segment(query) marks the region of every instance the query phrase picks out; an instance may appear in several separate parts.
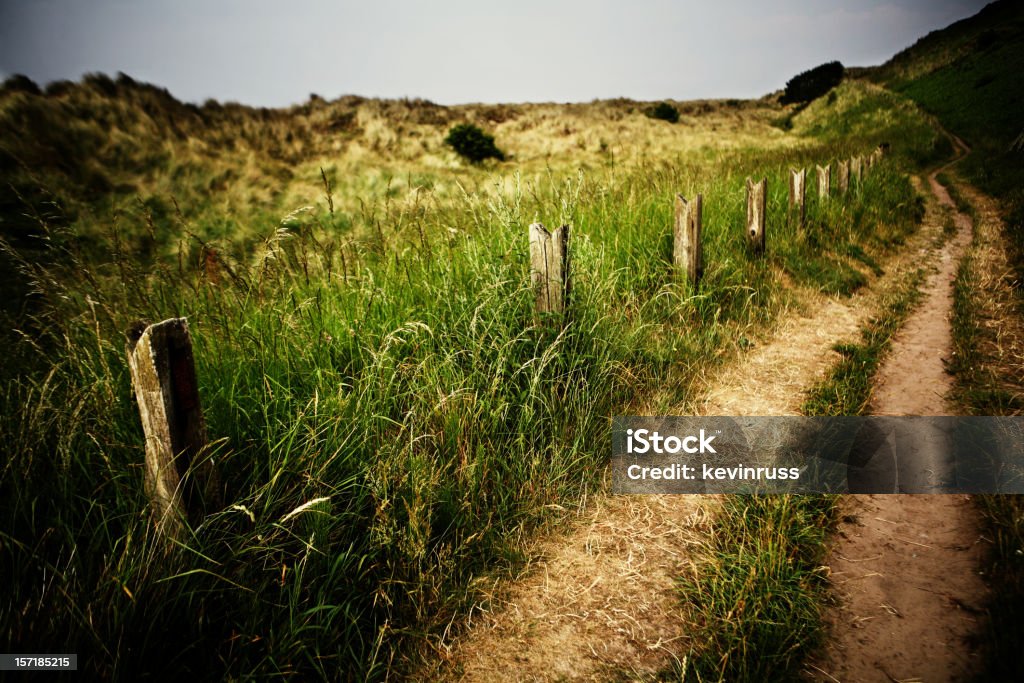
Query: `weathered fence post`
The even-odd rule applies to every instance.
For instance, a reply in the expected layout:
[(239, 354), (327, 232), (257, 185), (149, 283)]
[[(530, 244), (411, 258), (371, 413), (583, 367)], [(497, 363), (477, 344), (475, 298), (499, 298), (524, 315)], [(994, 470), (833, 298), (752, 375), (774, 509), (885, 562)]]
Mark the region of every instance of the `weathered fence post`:
[(199, 400), (195, 367), (188, 325), (186, 318), (174, 318), (144, 328), (140, 326), (129, 333), (127, 352), (130, 372), (145, 437), (145, 488), (155, 513), (158, 531), (175, 538), (182, 530), (182, 522), (187, 513), (198, 517), (205, 512), (205, 505), (219, 506), (218, 484), (212, 462), (204, 457), (207, 441), (205, 424)]
[(696, 194), (693, 200), (689, 202), (679, 193), (675, 201), (675, 215), (673, 247), (673, 261), (677, 274), (686, 279), (696, 288), (703, 274), (703, 254), (701, 237), (702, 227), (702, 194)]
[(829, 197), (831, 185), (831, 169), (830, 165), (822, 166), (816, 165), (818, 184), (818, 196), (820, 201), (827, 201)]
[(755, 183), (748, 177), (746, 181), (747, 189), (747, 228), (746, 232), (748, 241), (754, 252), (759, 254), (764, 252), (766, 243), (765, 227), (766, 213), (767, 181), (765, 177)]
[(570, 291), (569, 256), (568, 246), (569, 226), (564, 225), (550, 233), (541, 223), (534, 223), (529, 226), (531, 267), (531, 279), (535, 293), (537, 314), (554, 313), (562, 314), (567, 307)]
[(789, 181), (789, 206), (795, 209), (797, 213), (800, 227), (804, 224), (805, 216), (805, 198), (806, 176), (806, 169), (801, 168), (800, 170), (790, 170)]
[(849, 161), (837, 161), (837, 185), (839, 193), (844, 194), (847, 192), (849, 185), (850, 165)]
[(863, 159), (860, 155), (853, 157), (850, 161), (850, 172), (852, 180), (855, 182), (858, 188), (860, 187), (862, 179), (862, 175)]

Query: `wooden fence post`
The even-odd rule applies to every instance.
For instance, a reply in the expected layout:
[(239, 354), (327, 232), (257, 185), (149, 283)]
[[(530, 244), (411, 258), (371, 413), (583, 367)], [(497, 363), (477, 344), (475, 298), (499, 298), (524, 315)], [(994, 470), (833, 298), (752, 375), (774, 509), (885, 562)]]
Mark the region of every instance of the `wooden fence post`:
[(805, 218), (805, 198), (806, 176), (806, 169), (801, 168), (800, 170), (790, 170), (789, 183), (789, 206), (795, 208), (798, 214), (799, 225), (803, 226)]
[(863, 159), (860, 155), (853, 157), (850, 161), (850, 172), (852, 180), (855, 182), (857, 187), (860, 187), (862, 179), (862, 175)]
[(205, 424), (199, 400), (195, 367), (188, 324), (186, 318), (175, 318), (129, 332), (127, 348), (128, 363), (145, 437), (145, 488), (155, 513), (158, 531), (174, 538), (183, 530), (182, 521), (188, 513), (198, 520), (208, 506), (218, 506), (220, 502), (216, 474), (212, 463), (206, 456), (207, 441)]
[(701, 236), (702, 230), (702, 194), (696, 194), (692, 202), (688, 202), (681, 194), (677, 194), (675, 202), (675, 214), (673, 248), (673, 261), (677, 274), (689, 281), (694, 288), (698, 287), (704, 268)]
[(828, 164), (823, 167), (819, 165), (816, 166), (818, 183), (818, 196), (820, 202), (828, 201), (831, 187), (831, 168)]
[(564, 225), (550, 233), (541, 223), (534, 223), (529, 226), (531, 267), (531, 279), (535, 293), (537, 314), (554, 313), (562, 314), (567, 306), (570, 292), (569, 253), (568, 249), (569, 225)]
[(839, 193), (844, 194), (848, 191), (849, 183), (850, 165), (849, 161), (837, 161), (837, 184)]
[(765, 229), (766, 209), (767, 181), (765, 177), (755, 183), (748, 177), (746, 181), (747, 189), (747, 228), (746, 232), (748, 241), (755, 253), (760, 254), (765, 251), (766, 240)]

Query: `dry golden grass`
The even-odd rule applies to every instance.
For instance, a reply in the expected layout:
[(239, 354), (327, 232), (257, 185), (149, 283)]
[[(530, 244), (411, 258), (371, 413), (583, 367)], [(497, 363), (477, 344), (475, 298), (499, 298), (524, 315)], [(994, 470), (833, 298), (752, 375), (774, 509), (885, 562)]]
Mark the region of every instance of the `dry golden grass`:
[[(389, 186), (399, 197), (428, 182), (436, 195), (457, 189), (454, 181), (475, 182), (486, 177), (489, 183), (507, 186), (515, 175), (525, 180), (551, 172), (558, 173), (612, 166), (631, 167), (641, 163), (748, 148), (793, 147), (803, 142), (772, 125), (783, 109), (768, 99), (735, 103), (703, 101), (677, 104), (684, 113), (677, 125), (650, 118), (645, 113), (648, 104), (625, 100), (597, 101), (587, 104), (463, 105), (447, 108), (422, 103), (405, 109), (393, 102), (365, 100), (348, 113), (353, 123), (345, 138), (315, 145), (321, 152), (299, 165), (283, 199), (286, 205), (318, 194), (320, 167), (329, 168), (339, 188), (340, 208), (354, 210), (355, 198), (365, 191)], [(471, 122), (494, 134), (497, 146), (508, 154), (508, 162), (477, 167), (466, 164), (443, 142), (451, 123)], [(332, 116), (327, 112), (347, 105), (333, 102), (314, 115), (319, 118)], [(430, 112), (417, 118), (417, 106)]]
[(972, 334), (960, 331), (964, 341), (974, 345), (973, 349), (959, 349), (965, 356), (959, 363), (971, 363), (970, 367), (961, 369), (963, 398), (974, 411), (984, 410), (995, 411), (997, 406), (982, 402), (975, 404), (980, 398), (1002, 396), (1005, 407), (994, 414), (1000, 414), (1008, 408), (1011, 414), (1019, 413), (1019, 406), (1024, 400), (1024, 320), (1021, 315), (1016, 272), (1009, 260), (1003, 222), (994, 201), (967, 183), (961, 182), (956, 186), (975, 209), (974, 241), (969, 250), (970, 260), (966, 276), (970, 285), (969, 304), (974, 325)]

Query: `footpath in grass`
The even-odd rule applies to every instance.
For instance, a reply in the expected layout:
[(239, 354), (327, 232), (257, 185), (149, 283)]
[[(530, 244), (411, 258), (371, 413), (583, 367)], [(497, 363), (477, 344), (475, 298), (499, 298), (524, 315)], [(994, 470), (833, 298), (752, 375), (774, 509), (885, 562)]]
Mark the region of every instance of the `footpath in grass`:
[[(808, 496), (728, 496), (721, 499), (695, 496), (598, 496), (568, 534), (547, 539), (538, 547), (536, 565), (512, 582), (496, 584), (491, 600), (472, 616), (470, 627), (426, 670), (425, 677), (447, 680), (567, 680), (633, 677), (672, 680), (779, 680), (799, 672), (804, 656), (822, 642), (822, 609), (829, 585), (823, 567), (829, 532), (835, 522), (835, 498)], [(889, 306), (893, 289), (909, 294), (919, 282), (919, 262), (942, 241), (941, 226), (911, 235), (901, 250), (874, 264), (882, 275), (868, 274), (869, 286), (848, 297), (803, 290), (793, 293), (788, 309), (771, 328), (752, 332), (730, 361), (699, 378), (690, 401), (665, 409), (672, 414), (796, 415), (806, 408), (807, 391), (823, 385), (835, 364)], [(651, 412), (665, 397), (654, 395), (636, 411)]]
[[(983, 643), (986, 624), (984, 609), (990, 593), (978, 573), (988, 546), (983, 542), (980, 516), (969, 495), (867, 495), (845, 497), (840, 507), (842, 521), (828, 557), (829, 576), (838, 601), (827, 613), (828, 639), (821, 655), (806, 666), (814, 680), (965, 680), (983, 668), (987, 653)], [(847, 404), (865, 405), (872, 415), (956, 415), (952, 381), (944, 364), (955, 356), (949, 323), (954, 306), (954, 279), (973, 233), (970, 217), (953, 209), (953, 202), (934, 172), (929, 178), (929, 188), (936, 198), (929, 203), (925, 221), (934, 233), (946, 232), (942, 224), (955, 226), (942, 248), (927, 261), (929, 269), (917, 307), (907, 315), (897, 304), (889, 318), (907, 318), (894, 334), (885, 323), (876, 326), (883, 338), (892, 337), (881, 363), (874, 360), (885, 347), (876, 343), (877, 335), (867, 333), (861, 352), (874, 361), (868, 367), (876, 369), (868, 402), (860, 399), (862, 382), (840, 385), (840, 394), (849, 389), (855, 398)]]
[[(955, 197), (963, 211), (970, 211), (975, 224), (975, 238), (957, 272), (953, 324), (955, 360), (950, 366), (956, 377), (955, 397), (966, 413), (976, 415), (1020, 415), (1024, 409), (1024, 321), (1019, 292), (1016, 286), (1004, 222), (994, 200), (959, 180)], [(988, 625), (986, 640), (990, 645), (989, 658), (981, 676), (993, 680), (1011, 678), (1024, 667), (1024, 653), (1019, 648), (1024, 636), (1024, 495), (988, 495), (977, 498), (992, 546), (984, 569), (990, 585), (992, 598), (987, 605)]]

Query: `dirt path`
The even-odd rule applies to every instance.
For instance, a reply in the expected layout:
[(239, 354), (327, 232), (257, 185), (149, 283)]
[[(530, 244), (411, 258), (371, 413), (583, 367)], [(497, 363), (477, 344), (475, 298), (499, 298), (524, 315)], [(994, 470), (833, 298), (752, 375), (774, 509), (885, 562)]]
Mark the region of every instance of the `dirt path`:
[[(980, 668), (978, 647), (986, 588), (978, 572), (984, 550), (978, 515), (967, 495), (871, 495), (848, 497), (843, 504), (843, 519), (829, 563), (839, 603), (827, 616), (832, 636), (821, 662), (811, 663), (807, 673), (819, 681), (865, 682), (918, 681), (963, 681)], [(875, 415), (946, 415), (954, 411), (946, 397), (953, 383), (942, 362), (951, 352), (952, 285), (960, 258), (971, 239), (971, 218), (954, 210), (956, 233), (939, 256), (924, 288), (927, 297), (895, 337), (891, 353), (879, 371), (878, 388), (871, 403)], [(954, 206), (947, 192), (936, 180), (937, 171), (928, 180), (938, 204)], [(942, 222), (941, 210), (931, 201), (925, 222)]]
[[(945, 370), (944, 363), (951, 353), (952, 343), (950, 325), (953, 303), (953, 283), (960, 260), (972, 237), (972, 225), (970, 217), (956, 210), (947, 190), (936, 178), (938, 170), (929, 176), (930, 190), (941, 205), (953, 208), (956, 233), (939, 255), (933, 271), (923, 286), (925, 298), (921, 305), (910, 317), (894, 338), (890, 352), (878, 374), (872, 403), (873, 413), (879, 415), (949, 415), (954, 408), (945, 402), (954, 382)], [(933, 208), (926, 220), (941, 221), (941, 214)]]
[[(425, 678), (470, 681), (521, 681), (602, 680), (651, 676), (686, 651), (688, 627), (678, 601), (676, 581), (687, 569), (692, 545), (700, 543), (710, 521), (709, 501), (705, 496), (602, 496), (591, 506), (567, 535), (546, 539), (534, 552), (539, 558), (520, 580), (499, 588), (487, 608), (474, 612), (468, 633), (452, 645), (437, 670), (426, 673)], [(800, 308), (817, 314), (794, 315), (719, 378), (707, 381), (719, 388), (698, 406), (704, 414), (795, 414), (799, 408), (801, 389), (814, 381), (835, 359), (830, 346), (857, 333), (862, 305), (817, 296)], [(784, 374), (769, 381), (766, 376), (785, 366)]]
[[(589, 504), (570, 530), (540, 541), (531, 554), (536, 559), (516, 580), (499, 582), (487, 604), (475, 609), (465, 633), (447, 644), (435, 666), (416, 675), (416, 680), (507, 681), (609, 680), (649, 678), (688, 651), (688, 625), (680, 608), (676, 582), (692, 562), (690, 550), (702, 541), (713, 514), (714, 498), (703, 496), (601, 496)], [(840, 356), (831, 348), (837, 343), (858, 341), (860, 328), (876, 307), (876, 296), (918, 263), (934, 242), (941, 227), (919, 231), (908, 243), (907, 248), (886, 262), (887, 275), (875, 281), (870, 290), (844, 300), (806, 291), (797, 297), (792, 310), (780, 315), (781, 325), (753, 340), (753, 346), (731, 364), (701, 382), (694, 393), (702, 398), (669, 411), (675, 414), (762, 415), (798, 414), (805, 390), (821, 379)]]
[[(710, 522), (714, 500), (704, 496), (607, 496), (598, 497), (569, 533), (545, 540), (536, 550), (537, 559), (520, 580), (498, 588), (488, 607), (474, 612), (468, 634), (451, 645), (439, 667), (422, 678), (469, 681), (531, 681), (635, 679), (652, 676), (687, 651), (688, 625), (680, 608), (676, 582), (690, 564), (690, 548), (701, 543)], [(853, 340), (870, 309), (865, 297), (838, 300), (807, 292), (797, 307), (775, 331), (755, 341), (755, 346), (730, 367), (704, 382), (715, 389), (696, 405), (679, 406), (675, 413), (724, 414), (798, 414), (803, 390), (821, 377), (839, 356), (830, 347), (839, 342)]]
[[(648, 679), (688, 651), (688, 625), (679, 607), (676, 580), (692, 561), (690, 550), (700, 544), (713, 515), (714, 498), (697, 496), (603, 496), (590, 502), (569, 530), (539, 541), (530, 555), (536, 559), (515, 579), (497, 582), (486, 605), (475, 608), (466, 631), (446, 644), (435, 664), (414, 677), (418, 680), (498, 681), (531, 681)], [(839, 357), (831, 348), (837, 343), (858, 341), (860, 328), (877, 306), (877, 297), (930, 253), (943, 226), (934, 220), (912, 237), (904, 251), (885, 262), (886, 275), (872, 283), (870, 290), (844, 300), (803, 291), (777, 328), (754, 339), (753, 346), (733, 363), (699, 383), (698, 401), (675, 407), (673, 414), (797, 415), (806, 389), (822, 378)], [(959, 541), (932, 536), (923, 540), (908, 535), (886, 541), (922, 550), (925, 545), (941, 543), (944, 547)], [(875, 515), (898, 522), (904, 517)], [(930, 584), (935, 591), (945, 590), (942, 584)], [(842, 581), (838, 564), (833, 575)], [(908, 507), (907, 520), (917, 513)]]

